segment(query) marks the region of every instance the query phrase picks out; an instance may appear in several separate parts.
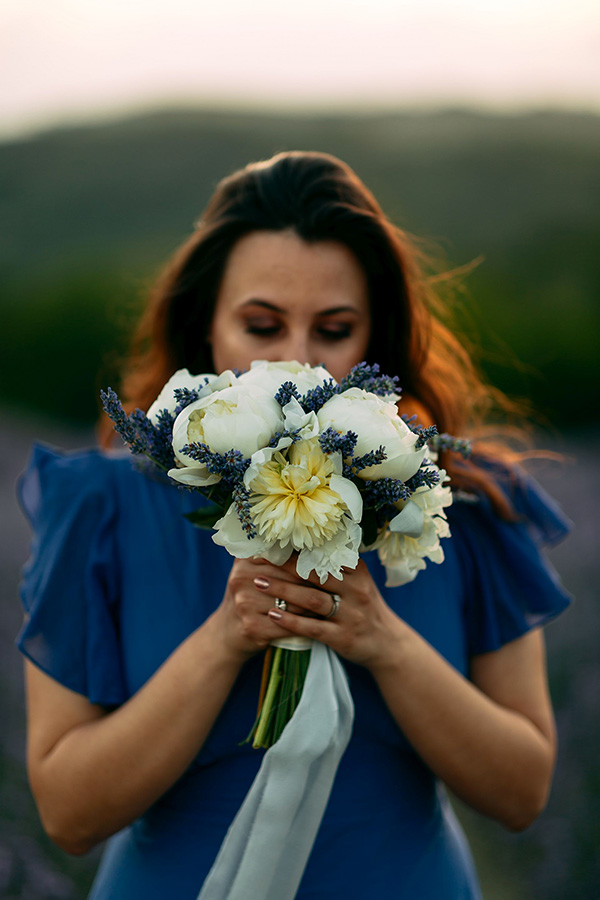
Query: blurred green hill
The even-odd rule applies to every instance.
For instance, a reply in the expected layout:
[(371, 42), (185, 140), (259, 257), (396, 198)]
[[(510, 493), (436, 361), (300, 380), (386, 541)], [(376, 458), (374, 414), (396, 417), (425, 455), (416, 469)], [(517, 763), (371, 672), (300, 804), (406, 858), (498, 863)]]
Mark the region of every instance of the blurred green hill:
[(513, 394), (530, 396), (543, 415), (562, 428), (591, 424), (599, 408), (597, 363), (600, 328), (600, 116), (552, 112), (507, 116), (471, 112), (286, 115), (251, 112), (171, 110), (90, 126), (57, 130), (0, 145), (0, 403), (37, 409), (66, 420), (89, 423), (96, 417), (98, 384), (115, 383), (116, 361), (147, 284), (196, 221), (219, 179), (244, 163), (287, 149), (317, 149), (333, 153), (351, 164), (396, 223), (417, 235), (433, 239), (450, 266), (461, 266), (483, 256), (458, 296), (457, 323), (467, 337), (483, 343), (482, 365), (494, 383)]

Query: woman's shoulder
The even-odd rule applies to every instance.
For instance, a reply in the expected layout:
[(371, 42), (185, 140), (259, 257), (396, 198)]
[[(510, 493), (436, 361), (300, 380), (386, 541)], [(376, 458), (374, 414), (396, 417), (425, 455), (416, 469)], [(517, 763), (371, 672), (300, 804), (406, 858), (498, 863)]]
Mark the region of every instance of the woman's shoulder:
[[(472, 492), (457, 490), (453, 495), (453, 505), (447, 510), (450, 519), (473, 526), (485, 522), (488, 528), (495, 529), (502, 533), (506, 530), (525, 529), (537, 547), (553, 546), (569, 534), (574, 525), (559, 504), (526, 469), (518, 465), (487, 457), (475, 457), (473, 462), (491, 477), (508, 502), (512, 515), (510, 519), (498, 512), (488, 494), (482, 491)], [(479, 530), (475, 526), (472, 531), (473, 540), (477, 541)]]
[(470, 655), (492, 651), (529, 630), (547, 623), (567, 607), (572, 599), (546, 555), (545, 549), (554, 545), (569, 533), (572, 524), (560, 507), (535, 479), (521, 468), (485, 461), (496, 482), (507, 498), (514, 513), (510, 521), (499, 514), (486, 494), (457, 494), (447, 513), (454, 547), (462, 566), (467, 586), (465, 607)]
[(113, 480), (115, 471), (124, 465), (119, 459), (96, 449), (62, 451), (44, 444), (34, 444), (28, 464), (18, 483), (19, 500), (32, 528), (31, 553), (23, 569), (20, 592), (25, 614), (25, 622), (17, 640), (18, 647), (38, 666), (68, 688), (89, 697), (91, 701), (109, 705), (121, 703), (125, 695), (120, 668), (115, 612), (119, 595), (114, 532), (116, 504)]
[(39, 523), (40, 514), (56, 506), (63, 511), (74, 504), (79, 505), (101, 504), (105, 508), (113, 503), (116, 491), (116, 479), (131, 477), (135, 474), (129, 454), (102, 450), (98, 448), (85, 448), (74, 450), (63, 450), (41, 442), (35, 442), (32, 447), (29, 458), (17, 484), (18, 497), (23, 510), (29, 520), (34, 526)]
[(112, 472), (131, 469), (131, 454), (125, 450), (105, 450), (99, 447), (84, 447), (73, 449), (63, 449), (42, 441), (35, 441), (32, 446), (25, 471), (32, 470), (42, 473), (53, 473), (58, 477), (62, 476), (68, 479), (76, 479), (82, 477), (110, 478)]

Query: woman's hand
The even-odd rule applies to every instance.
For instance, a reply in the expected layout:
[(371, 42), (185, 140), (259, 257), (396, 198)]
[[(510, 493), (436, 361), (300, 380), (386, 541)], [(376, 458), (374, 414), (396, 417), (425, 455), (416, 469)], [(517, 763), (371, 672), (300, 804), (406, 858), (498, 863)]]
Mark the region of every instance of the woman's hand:
[[(302, 580), (296, 573), (296, 559), (294, 555), (284, 566), (263, 568), (253, 578), (254, 589), (264, 597), (260, 608), (264, 610), (264, 601), (268, 601), (266, 618), (278, 628), (277, 637), (290, 634), (306, 636), (328, 645), (342, 657), (367, 667), (385, 664), (386, 659), (398, 654), (399, 640), (404, 624), (386, 604), (373, 581), (364, 560), (360, 560), (356, 568), (345, 572), (343, 582), (331, 577), (322, 585), (314, 574), (309, 580)], [(275, 607), (275, 597), (286, 601), (287, 609), (283, 611)], [(339, 606), (331, 617), (334, 609), (333, 594), (339, 599)]]
[[(320, 610), (311, 610), (309, 598), (315, 593), (315, 587), (299, 578), (296, 572), (296, 555), (285, 565), (279, 568), (263, 559), (234, 559), (222, 603), (211, 618), (210, 625), (215, 631), (215, 637), (223, 643), (228, 652), (244, 660), (264, 649), (274, 640), (290, 634), (290, 629), (279, 623), (276, 617), (270, 617), (269, 612), (274, 606), (275, 598), (285, 599), (288, 604), (288, 615), (295, 619), (311, 616)], [(321, 592), (323, 606), (331, 607), (330, 594)], [(300, 602), (296, 603), (289, 594), (293, 589), (300, 597)], [(341, 582), (335, 582), (338, 589)], [(272, 590), (277, 584), (277, 591)]]

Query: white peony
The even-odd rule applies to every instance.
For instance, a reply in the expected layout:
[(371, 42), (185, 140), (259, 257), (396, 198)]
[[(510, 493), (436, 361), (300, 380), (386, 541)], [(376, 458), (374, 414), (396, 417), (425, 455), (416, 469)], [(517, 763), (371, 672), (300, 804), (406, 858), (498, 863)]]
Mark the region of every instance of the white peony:
[[(439, 483), (430, 488), (424, 486), (420, 487), (411, 495), (410, 502), (413, 502), (421, 508), (424, 514), (431, 516), (440, 516), (446, 518), (445, 508), (451, 505), (453, 501), (451, 489), (448, 485), (450, 479), (445, 469), (437, 469), (440, 477)], [(435, 469), (438, 467), (432, 465), (428, 470)]]
[(359, 436), (354, 454), (360, 456), (384, 446), (387, 456), (384, 462), (364, 469), (357, 473), (359, 478), (372, 480), (388, 477), (406, 481), (416, 473), (427, 451), (426, 446), (416, 451), (417, 437), (400, 417), (395, 403), (381, 398), (374, 394), (358, 388), (352, 388), (328, 400), (316, 415), (322, 432), (329, 426), (341, 433), (352, 431)]
[(218, 376), (212, 373), (208, 374), (192, 375), (187, 368), (176, 371), (162, 389), (158, 397), (151, 405), (146, 415), (154, 424), (158, 424), (158, 416), (159, 412), (166, 409), (171, 415), (175, 410), (178, 403), (173, 392), (179, 388), (197, 389), (202, 386), (200, 393), (201, 397), (208, 395), (213, 391), (229, 386), (235, 381), (235, 375), (229, 369)]
[(316, 547), (311, 550), (305, 549), (299, 554), (296, 567), (298, 575), (302, 578), (307, 579), (314, 570), (322, 585), (330, 575), (341, 581), (343, 577), (342, 568), (354, 569), (358, 562), (358, 555), (362, 534), (361, 525), (346, 517), (341, 521), (341, 526), (335, 536), (326, 544)]
[(330, 574), (341, 580), (341, 566), (356, 567), (361, 536), (362, 497), (355, 485), (341, 475), (342, 463), (340, 454), (324, 454), (316, 438), (291, 444), (287, 457), (277, 450), (268, 449), (256, 452), (243, 480), (249, 492), (249, 512), (256, 530), (256, 536), (250, 540), (245, 534), (233, 505), (216, 525), (215, 543), (226, 547), (232, 555), (243, 557), (261, 556), (278, 565), (284, 564), (294, 551), (298, 551), (297, 572), (305, 579), (314, 569), (322, 584)]
[(444, 561), (444, 553), (439, 540), (450, 536), (450, 531), (446, 518), (445, 508), (452, 504), (452, 495), (449, 487), (444, 485), (448, 479), (444, 470), (440, 470), (441, 482), (432, 488), (421, 487), (405, 502), (400, 501), (396, 505), (401, 511), (389, 524), (389, 529), (381, 533), (370, 549), (377, 549), (379, 557), (386, 570), (386, 586), (397, 586), (413, 580), (419, 572), (426, 567), (425, 558), (437, 564)]
[(250, 538), (244, 530), (236, 509), (235, 504), (232, 503), (223, 517), (215, 523), (212, 539), (217, 545), (225, 547), (232, 556), (242, 559), (256, 557), (263, 558), (275, 565), (283, 565), (289, 558), (294, 549), (288, 545), (284, 548), (277, 543), (269, 545), (266, 540), (258, 536)]
[(239, 376), (240, 383), (256, 385), (266, 390), (274, 396), (284, 382), (291, 381), (295, 383), (301, 396), (333, 377), (323, 366), (311, 367), (309, 363), (303, 364), (296, 361), (287, 361), (271, 362), (263, 360), (251, 362), (251, 369)]
[[(319, 423), (315, 412), (311, 411), (306, 413), (296, 398), (293, 397), (282, 409), (285, 423), (285, 430), (292, 432), (297, 432), (302, 441), (319, 436)], [(284, 446), (288, 446), (291, 441), (290, 439)]]
[(169, 475), (179, 482), (193, 486), (202, 486), (220, 481), (220, 475), (210, 474), (205, 466), (182, 452), (182, 448), (188, 443), (205, 443), (212, 452), (223, 454), (231, 450), (239, 450), (244, 458), (249, 458), (259, 449), (265, 447), (277, 431), (284, 429), (284, 417), (280, 405), (266, 392), (257, 389), (255, 385), (236, 384), (212, 393), (191, 404), (181, 412), (174, 423), (173, 434), (173, 447), (178, 467), (170, 470)]

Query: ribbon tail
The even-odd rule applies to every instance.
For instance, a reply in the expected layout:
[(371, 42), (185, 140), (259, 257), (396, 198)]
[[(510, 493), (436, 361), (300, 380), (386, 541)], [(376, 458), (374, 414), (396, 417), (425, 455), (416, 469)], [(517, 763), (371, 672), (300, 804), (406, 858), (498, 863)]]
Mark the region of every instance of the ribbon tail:
[(314, 643), (300, 703), (277, 743), (267, 751), (253, 784), (229, 830), (197, 900), (245, 900), (249, 897), (259, 897), (263, 900), (294, 900), (327, 804), (339, 762), (350, 739), (354, 715), (354, 708), (344, 668), (335, 653), (323, 644)]

